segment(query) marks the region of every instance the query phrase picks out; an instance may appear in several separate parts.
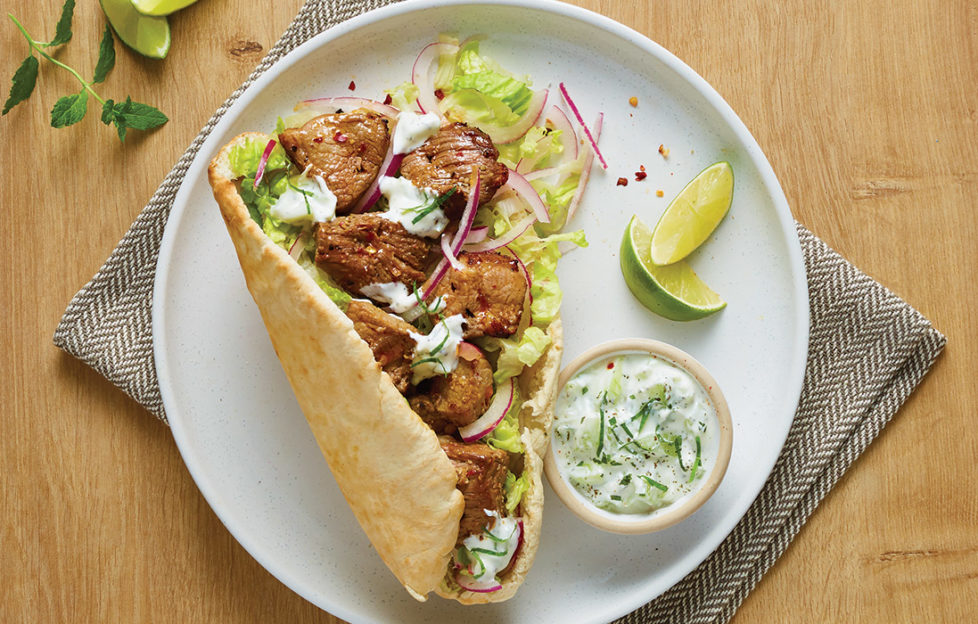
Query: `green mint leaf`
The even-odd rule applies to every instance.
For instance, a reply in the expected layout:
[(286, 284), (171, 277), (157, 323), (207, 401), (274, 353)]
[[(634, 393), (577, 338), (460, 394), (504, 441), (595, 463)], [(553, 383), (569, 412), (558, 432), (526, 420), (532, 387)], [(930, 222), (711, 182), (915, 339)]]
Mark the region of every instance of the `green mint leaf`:
[(75, 0), (67, 0), (63, 6), (61, 16), (57, 24), (55, 37), (45, 45), (49, 47), (63, 44), (68, 42), (72, 37), (71, 25), (73, 17), (73, 13), (75, 6)]
[(126, 135), (127, 131), (127, 127), (124, 122), (117, 117), (114, 122), (116, 126), (117, 130), (118, 136), (121, 142), (124, 142)]
[(101, 43), (100, 43), (98, 59), (95, 69), (93, 83), (99, 83), (104, 81), (108, 74), (113, 68), (115, 64), (116, 57), (114, 49), (114, 41), (111, 27), (107, 23), (106, 26)]
[(56, 128), (66, 127), (79, 121), (86, 115), (88, 94), (84, 89), (80, 93), (60, 98), (54, 106), (51, 112), (51, 125)]
[(6, 115), (14, 106), (27, 99), (31, 94), (35, 86), (38, 73), (39, 62), (37, 58), (30, 54), (23, 62), (16, 71), (12, 79), (12, 83), (9, 95), (2, 111), (2, 115)]
[(101, 116), (101, 120), (104, 124), (108, 125), (114, 122), (115, 117), (113, 109), (114, 105), (114, 101), (111, 99), (107, 99), (103, 106)]
[(154, 107), (137, 102), (133, 102), (129, 97), (126, 102), (118, 112), (127, 127), (139, 130), (146, 130), (158, 127), (164, 124), (168, 121), (168, 117)]

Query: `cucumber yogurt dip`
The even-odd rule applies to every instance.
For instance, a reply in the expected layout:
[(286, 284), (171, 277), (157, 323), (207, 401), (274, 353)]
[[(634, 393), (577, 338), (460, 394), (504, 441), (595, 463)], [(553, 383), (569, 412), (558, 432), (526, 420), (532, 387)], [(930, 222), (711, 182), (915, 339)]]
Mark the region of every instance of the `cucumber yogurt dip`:
[(706, 391), (689, 372), (665, 358), (648, 352), (620, 352), (598, 358), (581, 369), (564, 385), (558, 396), (552, 444), (559, 471), (578, 493), (594, 506), (615, 514), (647, 514), (667, 507), (697, 491), (717, 459), (719, 426), (716, 411)]

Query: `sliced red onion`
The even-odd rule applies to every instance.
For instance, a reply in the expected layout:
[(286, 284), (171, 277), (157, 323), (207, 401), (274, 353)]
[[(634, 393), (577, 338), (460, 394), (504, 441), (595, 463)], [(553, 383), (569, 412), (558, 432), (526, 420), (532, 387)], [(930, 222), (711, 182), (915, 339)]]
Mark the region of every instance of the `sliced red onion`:
[(547, 121), (551, 123), (555, 130), (560, 130), (561, 134), (560, 141), (564, 149), (565, 160), (575, 160), (578, 156), (578, 148), (579, 140), (572, 124), (562, 109), (554, 105), (548, 111)]
[(536, 215), (530, 214), (525, 217), (499, 238), (489, 239), (479, 243), (463, 246), (463, 250), (472, 253), (476, 253), (494, 250), (502, 247), (512, 242), (529, 229), (537, 220)]
[(521, 551), (522, 547), (524, 543), (524, 537), (525, 531), (523, 519), (522, 517), (517, 518), (517, 523), (520, 532), (518, 536), (517, 546), (516, 547), (510, 561), (510, 565), (512, 565), (512, 562), (516, 561)]
[(269, 158), (276, 144), (275, 139), (270, 139), (263, 152), (259, 162), (253, 186), (256, 191), (261, 180)]
[(457, 353), (459, 357), (468, 361), (476, 361), (483, 355), (481, 350), (475, 345), (472, 343), (463, 341), (458, 344)]
[(289, 255), (297, 262), (301, 256), (301, 254), (305, 247), (306, 239), (306, 233), (302, 232), (296, 239), (289, 250)]
[[(595, 152), (589, 151), (585, 157), (577, 188), (573, 197), (568, 207), (567, 216), (565, 221), (565, 225), (571, 221), (580, 203), (589, 178)], [(603, 121), (603, 113), (599, 113), (594, 124), (595, 132), (596, 137), (600, 137)]]
[(312, 109), (317, 112), (328, 113), (333, 113), (340, 109), (347, 110), (358, 108), (365, 108), (390, 118), (396, 118), (400, 111), (396, 107), (374, 100), (363, 98), (347, 96), (341, 97), (332, 97), (318, 98), (301, 101), (295, 106), (294, 111), (298, 112), (302, 110)]
[(559, 167), (549, 167), (547, 168), (541, 169), (523, 174), (524, 178), (529, 181), (545, 178), (560, 172), (561, 168)]
[(531, 275), (525, 264), (517, 254), (510, 248), (507, 245), (505, 248), (513, 257), (516, 261), (523, 275), (527, 285), (528, 309), (529, 316), (528, 321), (529, 326), (533, 324), (532, 315), (532, 305), (533, 301), (532, 290), (532, 280)]
[(503, 419), (513, 403), (515, 392), (514, 378), (511, 377), (498, 387), (486, 412), (475, 421), (470, 424), (458, 429), (459, 434), (464, 442), (468, 443), (478, 440), (492, 432)]
[(466, 244), (484, 241), (488, 237), (489, 226), (481, 226), (479, 227), (473, 227), (465, 240)]
[(601, 164), (604, 169), (609, 168), (599, 149), (596, 140), (585, 123), (578, 109), (569, 95), (562, 81), (559, 85), (559, 90), (570, 108), (573, 114), (582, 128)]
[[(444, 277), (450, 267), (450, 265), (447, 259), (443, 258), (436, 267), (432, 274), (426, 282), (422, 290), (422, 300), (427, 300), (430, 296), (438, 284)], [(421, 306), (415, 306), (416, 309)]]
[(444, 117), (438, 106), (433, 83), (429, 82), (432, 71), (432, 67), (442, 54), (456, 54), (459, 49), (459, 45), (443, 42), (435, 42), (427, 45), (421, 50), (412, 67), (412, 83), (419, 88), (417, 103), (422, 113), (432, 112), (443, 119)]
[(469, 198), (460, 220), (459, 228), (452, 240), (451, 247), (452, 253), (457, 256), (470, 232), (472, 227), (477, 210), (481, 191), (481, 173), (477, 167), (473, 173), (474, 180), (470, 184), (470, 189)]
[(550, 215), (546, 205), (537, 192), (525, 177), (519, 173), (513, 170), (509, 170), (507, 182), (500, 190), (507, 188), (512, 189), (521, 199), (527, 203), (540, 222), (545, 223), (550, 223)]
[(440, 246), (444, 257), (449, 263), (453, 269), (460, 271), (464, 269), (464, 267), (458, 260), (452, 250), (448, 234), (443, 234), (440, 238)]
[(497, 144), (504, 144), (513, 142), (521, 138), (535, 125), (543, 111), (548, 97), (548, 90), (544, 89), (535, 92), (531, 98), (527, 110), (514, 124), (506, 126), (484, 123), (477, 124), (480, 130), (484, 132)]
[(405, 154), (393, 154), (393, 141), (390, 141), (387, 154), (379, 169), (378, 174), (352, 210), (353, 213), (361, 213), (371, 208), (381, 196), (379, 185), (380, 178), (386, 176), (394, 176), (400, 166)]

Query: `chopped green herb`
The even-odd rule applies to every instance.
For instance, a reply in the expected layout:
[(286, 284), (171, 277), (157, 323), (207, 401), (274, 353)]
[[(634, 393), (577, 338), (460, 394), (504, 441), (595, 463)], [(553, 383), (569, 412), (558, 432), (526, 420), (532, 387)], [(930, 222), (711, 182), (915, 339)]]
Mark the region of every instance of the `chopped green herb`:
[(701, 444), (700, 437), (696, 435), (695, 439), (696, 447), (696, 455), (690, 474), (689, 481), (687, 482), (691, 483), (694, 479), (701, 464)]
[(676, 453), (676, 456), (679, 462), (680, 467), (683, 471), (687, 471), (689, 469), (683, 464), (682, 453), (682, 449), (683, 441), (682, 436), (677, 435), (672, 439), (672, 443)]
[(648, 484), (650, 486), (660, 490), (660, 491), (664, 492), (668, 491), (668, 486), (658, 482), (646, 475), (640, 475), (642, 479), (646, 481)]
[(456, 191), (455, 186), (444, 194), (433, 199), (430, 203), (410, 209), (409, 211), (417, 211), (418, 213), (412, 220), (413, 225), (419, 223), (422, 219), (435, 210), (440, 208)]
[(620, 485), (627, 485), (631, 482), (632, 476), (630, 473), (626, 473), (619, 482)]
[(621, 501), (622, 500), (620, 496), (618, 495), (613, 494), (609, 497), (613, 500), (617, 501)]

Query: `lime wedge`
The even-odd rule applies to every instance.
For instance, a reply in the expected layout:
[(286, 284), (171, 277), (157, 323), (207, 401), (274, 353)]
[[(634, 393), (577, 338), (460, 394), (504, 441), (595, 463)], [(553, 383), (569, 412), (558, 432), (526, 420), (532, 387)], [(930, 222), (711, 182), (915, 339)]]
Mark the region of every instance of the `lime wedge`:
[(165, 16), (182, 9), (196, 2), (196, 0), (130, 0), (131, 3), (139, 13), (151, 16)]
[(170, 30), (167, 18), (147, 16), (137, 12), (130, 0), (99, 0), (103, 11), (119, 38), (132, 49), (148, 57), (160, 59), (165, 57), (170, 47), (171, 39)]
[(658, 265), (672, 264), (684, 258), (703, 243), (709, 237), (728, 211), (732, 200), (734, 178), (731, 166), (726, 162), (718, 162), (706, 168), (691, 181), (668, 206), (656, 225), (652, 234), (651, 249), (651, 261)]
[(701, 319), (726, 307), (726, 302), (703, 282), (684, 260), (665, 266), (657, 266), (649, 260), (650, 246), (653, 233), (648, 226), (634, 215), (625, 230), (620, 249), (620, 261), (622, 273), (626, 283), (635, 297), (648, 309), (671, 320), (686, 321)]

